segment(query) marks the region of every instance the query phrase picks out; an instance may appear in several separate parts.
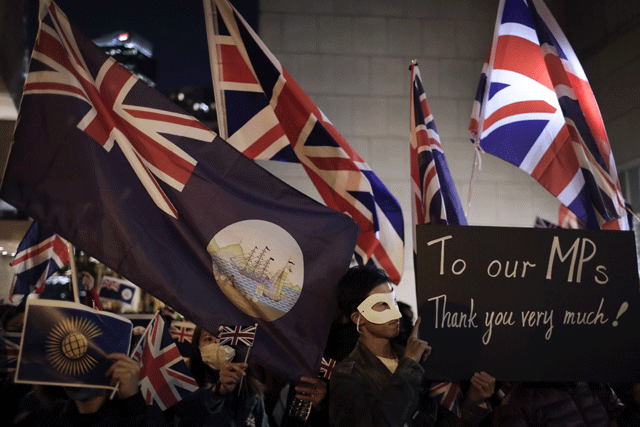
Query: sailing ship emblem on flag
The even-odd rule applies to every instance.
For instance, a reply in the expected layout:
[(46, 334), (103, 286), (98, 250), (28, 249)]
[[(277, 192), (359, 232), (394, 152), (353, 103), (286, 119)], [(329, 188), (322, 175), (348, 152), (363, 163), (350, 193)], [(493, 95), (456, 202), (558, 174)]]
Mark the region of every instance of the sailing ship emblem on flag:
[(207, 249), (212, 258), (215, 277), (220, 289), (236, 306), (249, 315), (267, 320), (274, 320), (285, 314), (294, 306), (301, 294), (304, 274), (302, 253), (297, 243), (290, 234), (275, 224), (259, 220), (248, 220), (233, 224), (220, 231), (210, 242)]

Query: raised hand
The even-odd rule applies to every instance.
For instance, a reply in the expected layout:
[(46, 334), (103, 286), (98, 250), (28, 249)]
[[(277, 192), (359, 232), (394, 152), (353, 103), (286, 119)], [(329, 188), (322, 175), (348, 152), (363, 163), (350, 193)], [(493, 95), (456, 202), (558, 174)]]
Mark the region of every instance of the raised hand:
[(484, 372), (474, 374), (470, 381), (472, 386), (469, 389), (467, 397), (471, 402), (477, 404), (489, 398), (495, 392), (495, 378)]
[(427, 342), (419, 339), (418, 336), (419, 327), (421, 320), (419, 316), (414, 325), (411, 333), (408, 339), (406, 348), (405, 349), (404, 356), (412, 359), (418, 362), (426, 360), (430, 354), (432, 349)]
[(220, 371), (219, 384), (217, 391), (219, 394), (224, 395), (234, 391), (242, 377), (246, 375), (246, 370), (248, 367), (248, 363), (230, 363), (223, 365)]
[(119, 399), (125, 399), (134, 395), (138, 392), (138, 385), (140, 373), (139, 363), (126, 355), (121, 353), (113, 353), (106, 356), (109, 359), (114, 360), (114, 364), (107, 370), (106, 375), (111, 377), (111, 385), (113, 386), (117, 385)]

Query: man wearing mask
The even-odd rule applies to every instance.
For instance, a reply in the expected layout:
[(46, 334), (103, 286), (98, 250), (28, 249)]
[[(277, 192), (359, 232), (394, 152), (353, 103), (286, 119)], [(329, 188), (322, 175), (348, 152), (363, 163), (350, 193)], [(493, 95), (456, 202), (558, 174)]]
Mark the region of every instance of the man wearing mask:
[(166, 414), (172, 424), (179, 427), (194, 426), (204, 427), (209, 426), (239, 426), (252, 425), (258, 427), (268, 427), (268, 422), (263, 399), (264, 387), (258, 380), (248, 364), (237, 361), (235, 351), (231, 346), (219, 345), (219, 339), (198, 326), (194, 331), (192, 342), (193, 346), (189, 364), (193, 375), (200, 388), (167, 410)]
[(484, 372), (475, 374), (471, 379), (471, 386), (462, 404), (461, 419), (429, 397), (430, 382), (424, 378), (425, 369), (420, 365), (430, 356), (431, 348), (427, 342), (418, 338), (419, 317), (411, 332), (404, 349), (392, 341), (399, 333), (399, 320), (401, 316), (390, 279), (382, 270), (372, 267), (362, 266), (351, 268), (339, 282), (337, 298), (342, 312), (357, 326), (360, 336), (354, 350), (332, 370), (329, 391), (329, 413), (332, 423), (337, 427), (470, 426), (477, 425), (492, 410), (486, 401), (493, 393), (496, 380)]

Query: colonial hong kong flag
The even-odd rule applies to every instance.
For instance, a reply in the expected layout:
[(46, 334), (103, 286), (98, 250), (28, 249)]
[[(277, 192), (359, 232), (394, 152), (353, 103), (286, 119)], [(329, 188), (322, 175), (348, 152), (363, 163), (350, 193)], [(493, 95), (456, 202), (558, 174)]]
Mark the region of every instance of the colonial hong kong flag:
[(517, 166), (528, 173), (572, 211), (589, 229), (628, 229), (625, 213), (625, 204), (621, 191), (615, 164), (599, 109), (585, 74), (576, 56), (557, 23), (542, 0), (500, 0), (493, 43), (482, 73), (470, 125), (472, 140), (482, 149)]
[(256, 325), (244, 327), (242, 326), (222, 326), (218, 336), (220, 345), (229, 345), (234, 346), (239, 344), (243, 344), (247, 346), (253, 346), (257, 328), (257, 323)]
[(157, 405), (161, 410), (165, 410), (199, 388), (180, 352), (172, 338), (163, 318), (158, 313), (150, 323), (133, 353), (132, 358), (140, 363), (140, 378), (139, 383), (142, 395), (148, 405)]
[(34, 221), (26, 233), (19, 245), (14, 258), (10, 265), (13, 267), (15, 275), (10, 295), (19, 294), (25, 295), (34, 291), (38, 293), (44, 292), (45, 280), (69, 262), (69, 249), (66, 241), (47, 228)]
[[(252, 355), (256, 362), (285, 380), (296, 380), (303, 375), (316, 375), (336, 305), (334, 287), (349, 265), (358, 235), (358, 225), (346, 215), (320, 204), (274, 177), (105, 54), (72, 25), (53, 2), (41, 0), (40, 27), (27, 76), (12, 148), (0, 194), (1, 198), (21, 210), (207, 330), (214, 330), (221, 324), (243, 325), (259, 323), (261, 332), (256, 339)], [(299, 247), (297, 299), (289, 298), (286, 310), (275, 307), (251, 313), (256, 290), (229, 292), (217, 283), (213, 264), (216, 238), (240, 230), (232, 244), (246, 240), (247, 223), (263, 225), (270, 233), (252, 234), (252, 238), (265, 238), (264, 245), (285, 241)], [(291, 244), (276, 245), (281, 253), (295, 247)], [(273, 254), (281, 263), (283, 254)]]
[(100, 298), (105, 298), (120, 301), (126, 304), (131, 304), (136, 293), (137, 287), (128, 281), (109, 276), (102, 276), (99, 294)]
[(298, 85), (242, 17), (227, 0), (204, 0), (210, 56), (220, 131), (222, 137), (250, 158), (297, 162), (301, 163), (327, 206), (350, 215), (360, 225), (360, 234), (354, 256), (360, 264), (373, 263), (384, 269), (395, 284), (399, 283), (403, 269), (404, 257), (404, 227), (400, 205), (371, 169), (347, 142), (308, 96)]

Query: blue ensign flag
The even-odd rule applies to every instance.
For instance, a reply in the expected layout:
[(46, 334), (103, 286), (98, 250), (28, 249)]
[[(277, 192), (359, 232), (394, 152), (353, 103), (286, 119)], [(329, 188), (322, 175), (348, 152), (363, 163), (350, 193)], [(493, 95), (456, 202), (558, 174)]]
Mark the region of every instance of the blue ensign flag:
[(26, 308), (23, 336), (16, 373), (16, 383), (24, 383), (58, 385), (68, 384), (110, 388), (111, 378), (105, 375), (114, 362), (105, 356), (111, 353), (119, 353), (128, 354), (131, 338), (132, 325), (128, 319), (108, 312), (97, 311), (81, 304), (66, 301), (29, 299)]
[(298, 380), (301, 375), (316, 375), (335, 308), (335, 285), (348, 268), (359, 233), (357, 224), (346, 215), (322, 205), (274, 177), (105, 54), (68, 22), (67, 18), (50, 0), (41, 0), (40, 27), (24, 89), (14, 141), (0, 193), (1, 198), (31, 216), (213, 334), (221, 324), (258, 324), (261, 331), (250, 354), (257, 363), (284, 379)]

